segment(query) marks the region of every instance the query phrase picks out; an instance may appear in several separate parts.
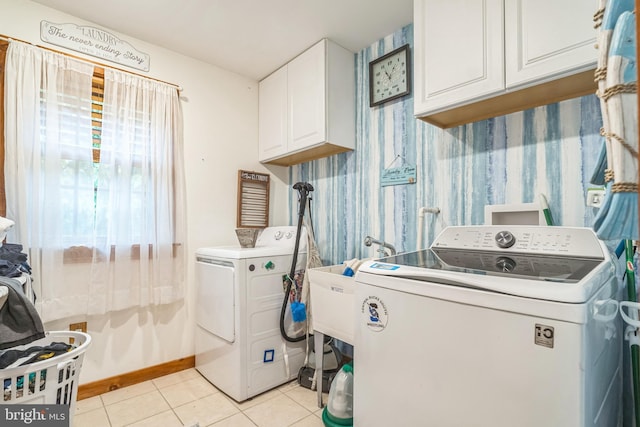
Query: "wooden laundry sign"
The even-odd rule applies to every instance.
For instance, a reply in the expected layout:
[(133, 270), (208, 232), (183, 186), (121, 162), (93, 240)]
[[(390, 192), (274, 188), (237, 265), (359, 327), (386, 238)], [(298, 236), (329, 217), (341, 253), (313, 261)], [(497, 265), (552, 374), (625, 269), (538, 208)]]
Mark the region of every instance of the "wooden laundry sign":
[(57, 24), (42, 20), (40, 28), (40, 36), (42, 41), (99, 58), (140, 70), (149, 71), (150, 58), (148, 54), (139, 51), (127, 42), (104, 30), (88, 26), (80, 26), (73, 24)]

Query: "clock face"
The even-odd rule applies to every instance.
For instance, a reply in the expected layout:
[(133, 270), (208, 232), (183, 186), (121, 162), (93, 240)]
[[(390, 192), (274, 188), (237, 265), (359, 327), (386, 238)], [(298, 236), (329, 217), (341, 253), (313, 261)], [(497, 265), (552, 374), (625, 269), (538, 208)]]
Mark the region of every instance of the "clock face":
[(370, 102), (371, 106), (377, 105), (386, 101), (404, 96), (410, 92), (410, 80), (409, 49), (408, 45), (406, 45), (370, 63)]

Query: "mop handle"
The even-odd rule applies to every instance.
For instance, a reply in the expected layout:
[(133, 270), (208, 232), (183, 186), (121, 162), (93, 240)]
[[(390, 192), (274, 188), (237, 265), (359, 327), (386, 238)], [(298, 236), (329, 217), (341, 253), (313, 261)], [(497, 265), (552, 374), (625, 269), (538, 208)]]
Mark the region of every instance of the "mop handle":
[[(626, 336), (630, 343), (632, 375), (632, 383), (634, 406), (635, 426), (640, 427), (640, 340), (637, 334), (637, 326), (631, 324), (627, 327)], [(634, 255), (634, 246), (632, 240), (625, 240), (625, 256), (627, 291), (628, 301), (621, 302), (619, 306), (628, 306), (633, 307), (637, 300), (636, 283), (633, 261)], [(624, 320), (626, 315), (621, 310), (621, 314)], [(632, 322), (636, 321), (627, 316)], [(633, 317), (638, 317), (637, 313)]]
[(539, 197), (540, 204), (545, 218), (546, 224), (548, 226), (553, 226), (554, 224), (553, 218), (546, 198), (543, 194), (540, 194)]

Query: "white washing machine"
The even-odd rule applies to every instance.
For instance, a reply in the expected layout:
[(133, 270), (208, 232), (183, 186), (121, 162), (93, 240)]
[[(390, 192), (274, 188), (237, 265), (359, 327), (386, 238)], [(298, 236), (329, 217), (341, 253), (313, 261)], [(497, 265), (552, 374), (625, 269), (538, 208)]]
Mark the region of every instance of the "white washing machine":
[(520, 226), (447, 227), (436, 239), (430, 249), (367, 262), (357, 273), (355, 291), (356, 317), (354, 355), (354, 425), (362, 427), (413, 426), (453, 427), (554, 427), (617, 426), (619, 421), (622, 386), (621, 367), (622, 333), (617, 303), (621, 296), (622, 285), (608, 251), (591, 230), (583, 228)]
[[(305, 359), (305, 342), (290, 343), (281, 338), (279, 323), (281, 308), (284, 299), (283, 276), (290, 273), (296, 234), (296, 226), (266, 227), (258, 237), (254, 248), (226, 247), (201, 248), (196, 251), (196, 330), (195, 339), (196, 355), (195, 368), (215, 386), (237, 401), (243, 401), (295, 378)], [(304, 268), (306, 257), (306, 230), (302, 227), (298, 263)], [(291, 326), (290, 314), (285, 318), (288, 330)]]

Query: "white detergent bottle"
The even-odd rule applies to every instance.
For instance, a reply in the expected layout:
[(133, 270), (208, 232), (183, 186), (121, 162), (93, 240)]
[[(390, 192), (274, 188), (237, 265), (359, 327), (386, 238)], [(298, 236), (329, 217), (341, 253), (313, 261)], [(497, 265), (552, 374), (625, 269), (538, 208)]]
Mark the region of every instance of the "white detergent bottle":
[(323, 411), (322, 419), (325, 426), (330, 427), (349, 426), (353, 426), (353, 365), (350, 361), (342, 367), (333, 380), (331, 386), (327, 405)]

